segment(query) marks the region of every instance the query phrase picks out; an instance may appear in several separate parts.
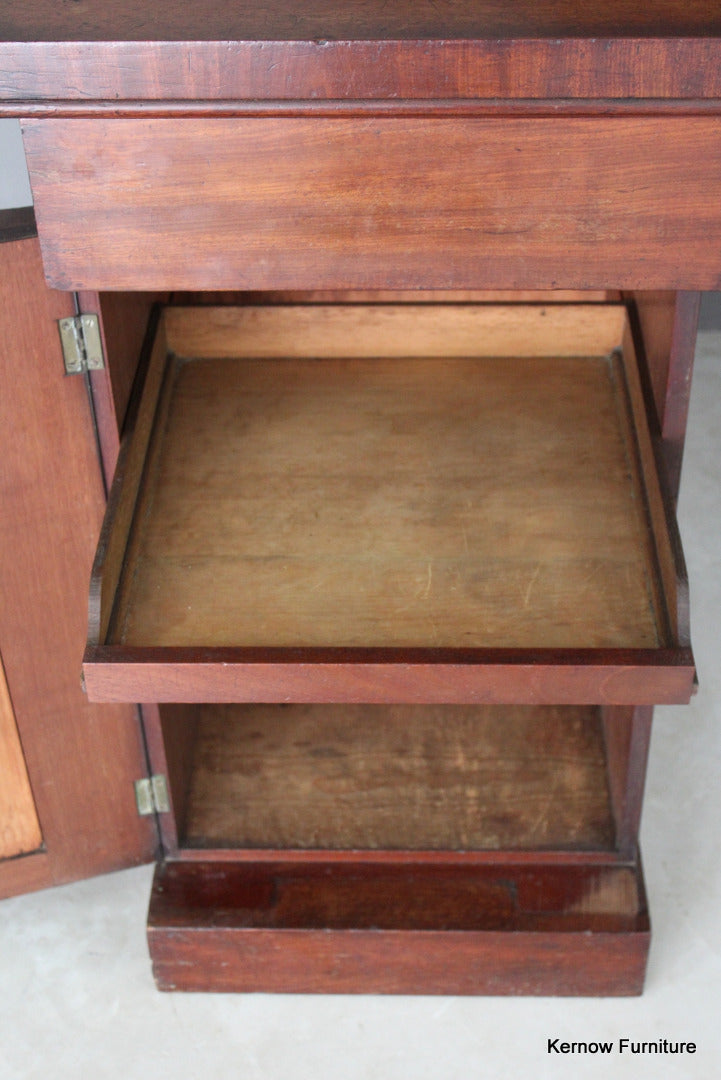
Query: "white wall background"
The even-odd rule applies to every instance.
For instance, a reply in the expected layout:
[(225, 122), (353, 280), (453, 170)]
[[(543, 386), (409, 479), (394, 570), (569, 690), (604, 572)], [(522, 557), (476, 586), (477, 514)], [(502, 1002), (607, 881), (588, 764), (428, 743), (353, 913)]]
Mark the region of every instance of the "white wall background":
[(32, 198), (22, 146), (19, 122), (12, 119), (0, 119), (0, 209), (8, 209), (31, 205)]

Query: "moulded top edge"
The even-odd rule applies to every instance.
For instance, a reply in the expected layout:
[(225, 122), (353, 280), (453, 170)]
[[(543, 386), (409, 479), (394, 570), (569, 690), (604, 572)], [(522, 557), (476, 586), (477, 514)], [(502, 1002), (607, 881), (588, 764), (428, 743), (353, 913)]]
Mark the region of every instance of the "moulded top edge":
[(615, 13), (590, 16), (576, 12), (559, 20), (548, 3), (536, 17), (527, 2), (514, 6), (512, 19), (497, 13), (498, 4), (464, 2), (431, 17), (431, 5), (399, 6), (388, 16), (377, 1), (331, 9), (329, 2), (302, 9), (296, 0), (285, 0), (270, 14), (263, 8), (222, 6), (212, 4), (180, 11), (178, 3), (165, 3), (151, 25), (137, 3), (107, 9), (85, 2), (73, 5), (74, 22), (43, 2), (17, 14), (0, 1), (0, 102), (71, 102), (248, 101), (615, 100), (707, 101), (721, 98), (721, 16), (707, 4), (690, 6), (690, 15), (672, 14), (667, 21)]
[(110, 6), (102, 0), (81, 0), (72, 4), (59, 4), (54, 0), (36, 0), (31, 6), (0, 0), (0, 38), (18, 41), (108, 41), (375, 40), (560, 38), (707, 37), (721, 34), (721, 12), (714, 0), (663, 0), (652, 5), (639, 5), (623, 0), (597, 0), (592, 6), (575, 0), (517, 0), (511, 5), (492, 0), (456, 0), (452, 5), (426, 0), (403, 0), (390, 6), (383, 0), (358, 0), (340, 5), (333, 0), (279, 0), (271, 6), (251, 0), (239, 0), (230, 6), (225, 0), (206, 0), (197, 6), (176, 0), (162, 0), (151, 6), (144, 0), (122, 0)]

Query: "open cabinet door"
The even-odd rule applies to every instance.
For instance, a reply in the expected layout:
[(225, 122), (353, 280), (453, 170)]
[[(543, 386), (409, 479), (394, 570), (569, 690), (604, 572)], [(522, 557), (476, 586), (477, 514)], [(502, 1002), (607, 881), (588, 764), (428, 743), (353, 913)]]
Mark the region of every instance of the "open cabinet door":
[(86, 633), (88, 578), (106, 502), (93, 413), (85, 375), (65, 375), (57, 320), (75, 314), (73, 296), (47, 288), (31, 211), (0, 211), (0, 695), (0, 897), (28, 891), (151, 860), (158, 844), (155, 819), (137, 815), (133, 781), (148, 774), (138, 709), (128, 706), (89, 705), (81, 686), (81, 663)]

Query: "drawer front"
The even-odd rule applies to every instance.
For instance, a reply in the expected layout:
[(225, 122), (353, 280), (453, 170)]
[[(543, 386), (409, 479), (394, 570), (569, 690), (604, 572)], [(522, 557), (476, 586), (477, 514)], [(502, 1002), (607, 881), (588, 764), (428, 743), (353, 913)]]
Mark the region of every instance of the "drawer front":
[(714, 117), (615, 117), (611, 118), (276, 118), (28, 120), (23, 128), (48, 281), (57, 288), (151, 289), (458, 288), (718, 288), (721, 281), (721, 122)]

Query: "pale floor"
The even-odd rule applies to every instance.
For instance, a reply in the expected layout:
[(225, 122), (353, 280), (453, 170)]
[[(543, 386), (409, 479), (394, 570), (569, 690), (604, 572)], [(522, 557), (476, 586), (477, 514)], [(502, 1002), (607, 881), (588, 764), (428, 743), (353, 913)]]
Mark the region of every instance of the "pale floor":
[[(712, 1080), (721, 1074), (721, 864), (718, 847), (721, 816), (721, 400), (721, 334), (706, 333), (700, 338), (680, 515), (692, 587), (692, 627), (701, 688), (690, 707), (657, 709), (641, 840), (654, 929), (646, 992), (639, 999), (597, 1000), (161, 995), (155, 991), (145, 948), (144, 923), (152, 870), (145, 868), (0, 903), (0, 1080), (76, 1080), (87, 1077), (132, 1080), (241, 1078), (271, 1080), (383, 1078), (465, 1080), (482, 1078), (623, 1077)], [(548, 1038), (571, 1041), (672, 1039), (697, 1042), (695, 1056), (548, 1056)]]

